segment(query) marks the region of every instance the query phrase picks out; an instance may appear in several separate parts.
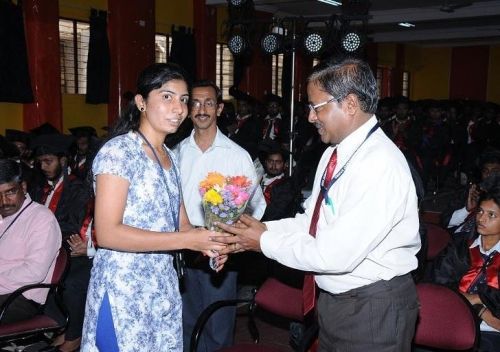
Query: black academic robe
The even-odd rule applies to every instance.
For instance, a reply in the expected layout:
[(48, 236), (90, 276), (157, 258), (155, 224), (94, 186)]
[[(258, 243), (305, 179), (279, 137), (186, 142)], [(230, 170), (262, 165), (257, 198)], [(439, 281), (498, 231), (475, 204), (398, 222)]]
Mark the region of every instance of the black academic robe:
[[(471, 242), (467, 235), (455, 235), (453, 242), (447, 248), (436, 260), (433, 275), (433, 282), (446, 286), (454, 290), (458, 290), (460, 281), (469, 269), (471, 261), (469, 249)], [(482, 301), (492, 313), (495, 317), (500, 318), (500, 289), (487, 285), (480, 285), (478, 293)], [(497, 274), (500, 281), (500, 270)]]
[[(81, 180), (74, 177), (65, 176), (63, 182), (63, 189), (54, 214), (60, 226), (63, 238), (67, 238), (72, 234), (79, 233), (87, 214), (87, 205), (91, 198), (91, 189), (86, 183)], [(32, 192), (30, 195), (33, 200), (41, 203), (43, 199), (44, 188), (45, 182), (40, 182), (33, 186)]]

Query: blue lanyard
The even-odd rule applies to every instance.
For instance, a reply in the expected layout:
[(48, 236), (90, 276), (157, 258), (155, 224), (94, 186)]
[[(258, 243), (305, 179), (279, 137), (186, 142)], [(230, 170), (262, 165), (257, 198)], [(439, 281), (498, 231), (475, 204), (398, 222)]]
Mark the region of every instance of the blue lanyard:
[[(156, 160), (160, 170), (160, 175), (161, 175), (166, 188), (166, 190), (169, 200), (169, 204), (171, 211), (170, 211), (175, 228), (175, 231), (179, 231), (180, 202), (178, 203), (177, 216), (175, 216), (175, 212), (172, 206), (172, 203), (174, 199), (173, 195), (171, 194), (165, 174), (159, 158), (157, 154), (152, 146), (145, 136), (137, 129), (137, 132), (145, 142), (151, 150)], [(169, 151), (166, 150), (171, 162), (171, 166), (174, 172), (175, 178), (176, 183), (180, 191), (181, 187), (179, 180), (179, 176), (176, 169)]]
[(344, 165), (335, 176), (334, 176), (326, 188), (324, 184), (326, 176), (327, 169), (326, 167), (321, 180), (321, 186), (320, 190), (323, 194), (325, 200), (325, 204), (331, 207), (332, 212), (334, 212), (333, 202), (328, 195), (329, 190), (333, 185), (343, 174), (348, 164), (356, 153), (360, 148), (366, 141), (380, 126), (378, 121), (370, 130), (363, 141), (361, 143), (354, 151), (348, 159)]

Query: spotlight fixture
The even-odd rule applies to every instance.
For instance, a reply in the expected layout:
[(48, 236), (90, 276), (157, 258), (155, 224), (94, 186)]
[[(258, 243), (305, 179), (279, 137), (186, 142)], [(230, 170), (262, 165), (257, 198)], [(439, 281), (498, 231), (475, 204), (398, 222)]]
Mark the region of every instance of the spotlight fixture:
[(228, 48), (233, 55), (238, 56), (242, 55), (246, 52), (249, 47), (248, 41), (243, 34), (239, 33), (238, 33), (231, 35), (229, 39), (227, 44)]
[(279, 35), (275, 33), (267, 33), (262, 37), (261, 42), (261, 48), (264, 53), (269, 55), (273, 55), (278, 53), (281, 51), (282, 43), (282, 36)]
[(321, 53), (324, 49), (326, 45), (325, 40), (325, 36), (321, 33), (317, 31), (310, 31), (306, 33), (303, 39), (303, 46), (307, 54), (312, 55), (317, 55)]
[(246, 0), (228, 0), (228, 2), (230, 6), (239, 7), (245, 4), (246, 2)]
[(352, 30), (348, 30), (342, 35), (341, 40), (341, 46), (344, 51), (348, 53), (354, 53), (356, 52), (362, 47), (363, 41), (361, 34), (356, 31)]

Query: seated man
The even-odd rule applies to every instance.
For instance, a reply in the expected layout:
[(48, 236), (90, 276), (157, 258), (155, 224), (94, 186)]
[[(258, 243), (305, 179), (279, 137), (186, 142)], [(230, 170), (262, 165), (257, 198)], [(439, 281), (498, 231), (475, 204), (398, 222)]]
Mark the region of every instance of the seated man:
[[(0, 305), (4, 303), (12, 292), (24, 285), (50, 282), (61, 243), (61, 232), (56, 219), (49, 209), (31, 200), (30, 196), (26, 192), (26, 184), (22, 179), (21, 165), (12, 160), (0, 159)], [(18, 297), (6, 312), (0, 323), (8, 323), (26, 319), (36, 314), (40, 304), (45, 303), (48, 289), (33, 289)]]
[(481, 193), (479, 197), (476, 219), (478, 237), (470, 241), (466, 236), (456, 237), (454, 243), (438, 258), (434, 272), (434, 281), (459, 291), (476, 309), (477, 315), (481, 322), (481, 340), (480, 345), (481, 351), (497, 351), (500, 344), (500, 289), (499, 285), (500, 271), (500, 175), (492, 175), (481, 183)]
[(262, 219), (265, 221), (278, 220), (284, 218), (291, 217), (295, 215), (297, 211), (297, 203), (300, 202), (300, 194), (296, 189), (291, 178), (286, 175), (288, 162), (288, 154), (280, 145), (275, 142), (267, 143), (267, 149), (265, 150), (264, 163), (265, 173), (262, 179), (261, 184), (262, 189), (266, 201), (267, 207)]

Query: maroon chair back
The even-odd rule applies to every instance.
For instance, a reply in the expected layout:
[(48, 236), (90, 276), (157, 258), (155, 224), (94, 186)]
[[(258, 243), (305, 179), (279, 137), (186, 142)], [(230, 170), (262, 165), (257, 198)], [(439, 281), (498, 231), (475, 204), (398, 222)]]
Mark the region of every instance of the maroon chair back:
[[(14, 341), (34, 335), (43, 334), (44, 332), (57, 331), (64, 329), (67, 325), (68, 319), (66, 308), (60, 301), (60, 292), (61, 284), (68, 267), (69, 259), (68, 251), (62, 247), (59, 251), (56, 261), (50, 284), (40, 284), (28, 285), (20, 288), (10, 295), (12, 299), (26, 291), (36, 288), (45, 288), (55, 290), (56, 295), (56, 301), (65, 319), (63, 325), (51, 317), (45, 314), (39, 314), (29, 319), (12, 323), (0, 324), (0, 341)], [(8, 304), (6, 301), (4, 309), (8, 309)]]
[(441, 251), (447, 247), (451, 240), (451, 236), (448, 231), (437, 225), (429, 223), (425, 223), (425, 227), (427, 228), (427, 234), (428, 248), (426, 257), (427, 261), (433, 260)]
[(67, 268), (69, 259), (68, 256), (68, 251), (63, 248), (62, 247), (59, 251), (58, 256), (57, 256), (55, 265), (51, 280), (51, 284), (57, 284), (61, 282)]
[(298, 321), (303, 321), (303, 301), (302, 290), (287, 285), (274, 278), (268, 278), (261, 286), (258, 290), (255, 297), (255, 302), (257, 306), (279, 316)]
[(415, 344), (427, 347), (450, 350), (467, 350), (472, 349), (476, 346), (479, 334), (479, 326), (475, 319), (474, 314), (470, 305), (460, 294), (446, 287), (434, 284), (426, 283), (417, 284), (417, 290), (420, 303), (419, 315), (414, 340)]

